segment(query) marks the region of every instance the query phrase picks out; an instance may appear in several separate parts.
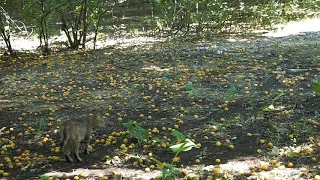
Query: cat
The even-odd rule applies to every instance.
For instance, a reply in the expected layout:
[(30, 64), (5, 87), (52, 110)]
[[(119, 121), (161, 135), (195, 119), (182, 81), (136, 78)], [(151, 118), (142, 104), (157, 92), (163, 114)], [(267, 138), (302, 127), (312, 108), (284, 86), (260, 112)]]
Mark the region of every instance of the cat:
[(88, 149), (87, 149), (90, 141), (90, 137), (93, 126), (94, 127), (100, 126), (104, 124), (104, 122), (99, 112), (95, 112), (95, 113), (90, 115), (86, 118), (69, 120), (65, 121), (61, 124), (59, 133), (61, 137), (62, 141), (61, 141), (60, 145), (63, 146), (63, 153), (67, 162), (73, 162), (73, 159), (71, 158), (71, 154), (73, 154), (75, 159), (79, 162), (83, 161), (82, 160), (79, 156), (79, 151), (80, 143), (84, 143), (84, 153), (87, 154), (89, 153)]

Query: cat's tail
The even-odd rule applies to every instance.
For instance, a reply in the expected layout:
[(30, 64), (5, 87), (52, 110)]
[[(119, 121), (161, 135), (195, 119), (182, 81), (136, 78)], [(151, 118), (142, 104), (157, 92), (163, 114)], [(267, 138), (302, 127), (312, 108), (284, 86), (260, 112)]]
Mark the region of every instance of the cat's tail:
[(69, 139), (68, 134), (66, 128), (64, 128), (60, 129), (60, 131), (61, 139), (60, 146), (64, 146), (66, 144), (68, 137)]

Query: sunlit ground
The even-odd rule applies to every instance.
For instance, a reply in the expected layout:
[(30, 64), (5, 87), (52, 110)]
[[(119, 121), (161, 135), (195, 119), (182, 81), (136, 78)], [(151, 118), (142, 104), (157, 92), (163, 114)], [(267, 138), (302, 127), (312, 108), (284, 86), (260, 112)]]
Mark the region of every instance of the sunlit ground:
[[(199, 172), (214, 172), (220, 174), (218, 175), (227, 179), (232, 179), (236, 176), (246, 177), (249, 179), (268, 179), (287, 180), (300, 179), (307, 173), (302, 170), (304, 168), (286, 168), (282, 162), (279, 162), (280, 165), (273, 165), (269, 162), (267, 162), (255, 157), (240, 157), (237, 159), (231, 160), (225, 163), (218, 165), (211, 165), (207, 166), (197, 165), (185, 167), (180, 169), (181, 171), (188, 172), (188, 177), (196, 177)], [(74, 168), (72, 172), (58, 171), (49, 172), (42, 175), (43, 176), (48, 176), (59, 177), (63, 176), (73, 177), (82, 174), (88, 179), (94, 179), (101, 178), (112, 175), (114, 176), (119, 175), (125, 178), (136, 178), (142, 180), (147, 180), (155, 178), (161, 174), (160, 170), (154, 170), (150, 172), (145, 172), (142, 170), (136, 169), (132, 169), (124, 167), (118, 168), (119, 167), (106, 166), (105, 168), (97, 169), (98, 168), (90, 169), (82, 169), (84, 168), (75, 169)], [(263, 169), (263, 166), (270, 170), (266, 170), (255, 172), (258, 169)]]
[(272, 31), (265, 34), (265, 36), (272, 37), (281, 37), (291, 35), (296, 35), (305, 32), (315, 32), (320, 31), (320, 18), (315, 18), (311, 19), (308, 19), (296, 22), (292, 22), (285, 24), (281, 24), (274, 26), (278, 29), (276, 31)]

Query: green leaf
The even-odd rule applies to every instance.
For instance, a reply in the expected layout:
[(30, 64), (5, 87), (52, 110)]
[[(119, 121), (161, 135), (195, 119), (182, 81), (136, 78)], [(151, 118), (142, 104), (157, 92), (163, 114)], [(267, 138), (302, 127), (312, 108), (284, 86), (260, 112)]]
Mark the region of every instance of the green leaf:
[(228, 93), (228, 97), (234, 97), (236, 94), (236, 89), (235, 85), (231, 85), (231, 86), (228, 90), (227, 95)]
[(127, 128), (130, 128), (132, 126), (133, 122), (134, 121), (130, 121), (126, 123), (122, 123), (123, 126)]
[(250, 98), (248, 102), (250, 104), (256, 103), (258, 101), (254, 98)]
[(177, 138), (179, 140), (185, 141), (186, 139), (187, 138), (183, 135), (185, 134), (182, 134), (182, 133), (178, 131), (173, 131), (175, 132), (170, 133)]
[(192, 89), (193, 87), (192, 86), (192, 82), (188, 82), (184, 87), (186, 91), (188, 91)]
[(163, 163), (156, 159), (152, 158), (150, 159), (153, 160), (155, 163), (156, 161), (157, 166), (162, 167), (164, 167), (164, 163)]
[(186, 139), (184, 143), (180, 144), (177, 144), (169, 147), (173, 152), (178, 153), (183, 152), (181, 151), (185, 152), (190, 150), (194, 147), (197, 147), (196, 144), (191, 141), (192, 140)]
[(256, 115), (256, 119), (259, 120), (263, 120), (264, 118), (264, 114), (263, 113), (259, 113)]
[(137, 139), (141, 141), (145, 139), (148, 139), (148, 131), (139, 126), (130, 126), (132, 127), (128, 128), (129, 131), (132, 136)]
[(269, 107), (267, 106), (265, 106), (260, 109), (263, 111), (270, 111)]
[(168, 80), (168, 78), (166, 77), (162, 77), (161, 80), (164, 81)]
[(190, 91), (187, 96), (189, 97), (187, 98), (191, 98), (193, 95), (192, 91), (191, 93)]
[(176, 176), (179, 175), (180, 171), (178, 167), (177, 169), (174, 165), (171, 164), (168, 164), (162, 171), (161, 176), (163, 180), (170, 180), (175, 179)]
[(145, 139), (148, 139), (149, 138), (148, 133), (148, 131), (137, 124), (133, 124), (133, 123), (134, 122), (130, 121), (126, 123), (122, 123), (123, 126), (126, 127), (132, 136), (133, 137), (141, 141)]
[(38, 132), (44, 131), (43, 130), (45, 126), (46, 122), (46, 120), (45, 119), (40, 119), (39, 122)]
[(211, 125), (220, 126), (221, 126), (221, 123), (214, 121), (210, 123)]
[(164, 71), (163, 74), (163, 76), (167, 77), (171, 75), (170, 74), (168, 71)]
[(215, 64), (214, 63), (211, 67), (212, 70), (220, 70), (220, 68)]
[(279, 99), (280, 97), (284, 95), (284, 92), (282, 92), (279, 94), (274, 98), (272, 100), (271, 104), (273, 105), (275, 101)]
[(170, 73), (168, 71), (164, 71), (163, 73), (163, 77), (160, 79), (163, 81), (165, 81), (169, 79)]
[(165, 140), (162, 140), (157, 137), (153, 138), (152, 137), (152, 142), (156, 143), (159, 142), (163, 142)]
[(316, 78), (318, 79), (316, 81), (318, 82), (313, 84), (313, 89), (315, 93), (315, 96), (320, 96), (320, 78)]

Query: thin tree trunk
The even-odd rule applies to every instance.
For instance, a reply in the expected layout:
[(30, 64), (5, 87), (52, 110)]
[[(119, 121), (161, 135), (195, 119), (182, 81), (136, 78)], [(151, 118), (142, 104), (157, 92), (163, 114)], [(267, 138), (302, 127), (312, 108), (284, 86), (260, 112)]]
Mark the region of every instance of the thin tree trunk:
[(4, 40), (7, 47), (8, 52), (9, 52), (11, 57), (13, 58), (17, 58), (17, 56), (14, 52), (12, 48), (10, 39), (10, 35), (6, 35), (6, 32), (4, 31), (2, 31), (2, 36)]
[(65, 33), (67, 37), (68, 41), (71, 47), (72, 45), (73, 47), (73, 43), (69, 32), (68, 29), (66, 22), (67, 21), (63, 18), (65, 17), (61, 17), (62, 25), (62, 29)]
[(82, 48), (84, 49), (87, 47), (85, 46), (86, 42), (87, 28), (87, 0), (84, 0), (83, 15), (82, 19), (83, 17), (83, 23), (82, 21), (83, 25), (83, 33), (82, 44)]
[(10, 54), (11, 57), (16, 58), (17, 58), (17, 56), (13, 51), (11, 44), (10, 38), (10, 34), (8, 32), (7, 34), (4, 27), (6, 26), (3, 24), (3, 20), (0, 14), (0, 23), (1, 31), (1, 35), (6, 45), (7, 49)]

